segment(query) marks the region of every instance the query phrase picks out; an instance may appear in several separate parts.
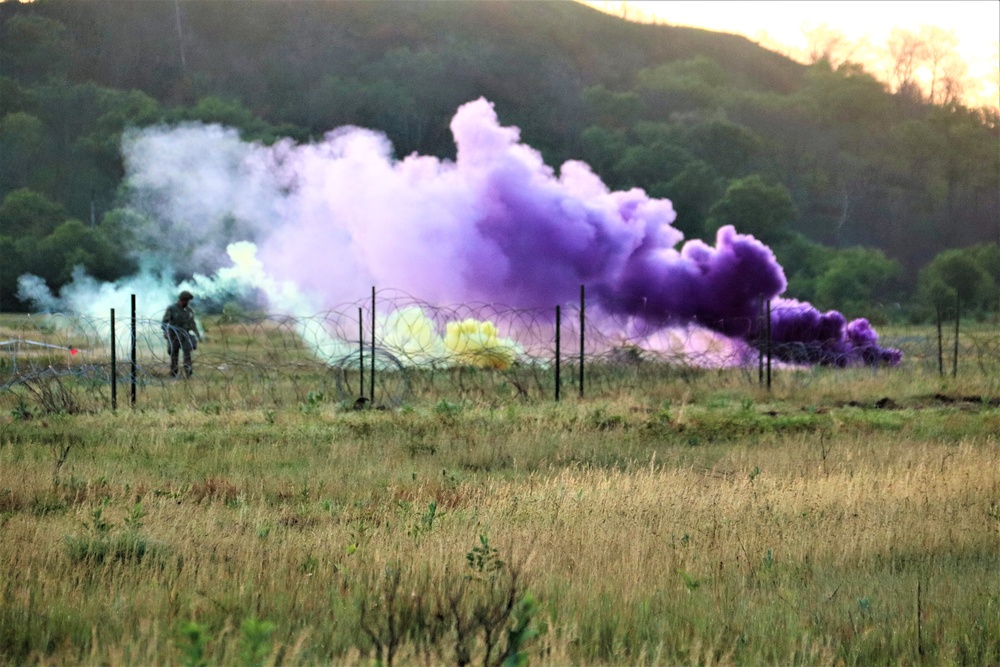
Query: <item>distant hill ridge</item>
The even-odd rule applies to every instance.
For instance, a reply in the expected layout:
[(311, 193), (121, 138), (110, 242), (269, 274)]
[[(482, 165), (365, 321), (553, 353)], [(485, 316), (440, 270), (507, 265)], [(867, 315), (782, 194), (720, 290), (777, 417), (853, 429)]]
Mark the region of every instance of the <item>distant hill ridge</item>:
[(739, 85), (788, 94), (800, 85), (806, 67), (739, 36), (691, 28), (630, 23), (570, 0), (463, 2), (370, 0), (357, 2), (260, 0), (238, 3), (213, 0), (200, 2), (93, 0), (70, 2), (40, 0), (32, 10), (65, 24), (75, 48), (70, 77), (77, 82), (90, 81), (116, 88), (139, 88), (165, 103), (188, 103), (200, 87), (236, 93), (256, 111), (268, 112), (267, 95), (276, 93), (272, 71), (289, 72), (295, 84), (305, 85), (330, 75), (356, 76), (362, 68), (392, 49), (439, 50), (449, 42), (473, 43), (500, 56), (476, 81), (480, 88), (474, 94), (503, 98), (520, 85), (487, 75), (535, 76), (550, 63), (558, 63), (559, 84), (577, 89), (599, 83), (611, 89), (629, 88), (638, 70), (699, 55), (711, 57), (730, 73)]
[[(789, 278), (789, 295), (849, 310), (867, 302), (894, 303), (916, 294), (918, 271), (943, 250), (1000, 241), (1000, 122), (994, 112), (928, 103), (912, 90), (893, 94), (859, 66), (802, 65), (739, 36), (684, 27), (631, 23), (570, 0), (410, 1), (40, 0), (0, 5), (0, 201), (19, 193), (0, 213), (0, 249), (11, 259), (0, 273), (0, 298), (10, 303), (21, 271), (41, 272), (53, 288), (66, 281), (75, 261), (107, 280), (128, 269), (120, 260), (131, 214), (121, 197), (123, 128), (194, 120), (232, 126), (247, 140), (272, 142), (283, 136), (306, 142), (345, 124), (384, 132), (400, 157), (414, 153), (452, 158), (456, 149), (448, 125), (458, 106), (482, 96), (494, 103), (502, 124), (521, 128), (521, 138), (555, 167), (568, 159), (583, 159), (614, 191), (636, 187), (671, 201), (679, 214), (675, 226), (689, 238), (711, 239), (724, 223), (753, 234), (773, 248)], [(67, 218), (87, 222), (106, 231), (74, 227), (53, 233)], [(31, 230), (38, 246), (23, 241), (15, 229)], [(983, 269), (1000, 285), (1000, 267)]]

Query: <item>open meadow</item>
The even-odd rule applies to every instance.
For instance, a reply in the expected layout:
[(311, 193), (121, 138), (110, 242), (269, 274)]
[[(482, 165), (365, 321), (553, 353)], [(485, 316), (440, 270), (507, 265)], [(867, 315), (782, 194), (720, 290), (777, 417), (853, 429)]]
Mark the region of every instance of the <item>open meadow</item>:
[[(998, 664), (1000, 656), (1000, 379), (969, 354), (956, 377), (939, 376), (936, 359), (909, 357), (898, 369), (774, 369), (771, 391), (758, 384), (758, 369), (705, 370), (648, 362), (594, 364), (583, 399), (568, 365), (561, 402), (552, 401), (550, 369), (414, 371), (403, 381), (380, 368), (374, 409), (352, 409), (360, 378), (345, 371), (287, 370), (307, 357), (291, 343), (264, 348), (217, 325), (195, 357), (194, 379), (167, 380), (162, 358), (145, 360), (135, 408), (130, 408), (127, 378), (118, 380), (117, 410), (110, 409), (108, 379), (99, 373), (68, 373), (94, 350), (65, 358), (72, 341), (40, 328), (32, 338), (64, 347), (41, 362), (6, 356), (2, 370), (55, 368), (68, 372), (8, 383), (0, 395), (0, 660), (10, 664), (203, 665), (347, 665)], [(278, 368), (271, 353), (279, 346), (292, 360)]]
[(1000, 54), (995, 50), (1000, 2), (765, 3), (415, 0), (0, 0), (0, 667), (550, 667), (673, 666), (1000, 667)]

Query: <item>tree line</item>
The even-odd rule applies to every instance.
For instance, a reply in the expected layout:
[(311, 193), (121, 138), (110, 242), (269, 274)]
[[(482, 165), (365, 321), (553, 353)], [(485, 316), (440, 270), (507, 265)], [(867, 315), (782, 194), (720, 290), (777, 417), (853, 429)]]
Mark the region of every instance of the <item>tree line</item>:
[(685, 28), (628, 23), (575, 3), (313, 2), (198, 3), (161, 0), (142, 2), (40, 0), (27, 5), (0, 3), (0, 310), (25, 308), (15, 299), (17, 276), (32, 271), (57, 290), (79, 267), (100, 280), (111, 280), (136, 270), (119, 145), (125, 128), (194, 120), (237, 127), (245, 139), (270, 143), (283, 136), (306, 142), (341, 124), (359, 125), (385, 131), (398, 153), (455, 156), (448, 123), (458, 105), (483, 95), (495, 103), (502, 122), (520, 127), (525, 142), (541, 150), (549, 165), (582, 158), (614, 189), (637, 187), (673, 201), (685, 236), (710, 240), (725, 223), (756, 236), (773, 248), (789, 279), (788, 295), (852, 315), (920, 319), (961, 292), (966, 311), (996, 312), (1000, 289), (1000, 124), (995, 110), (968, 108), (952, 97), (937, 102), (900, 85), (891, 90), (856, 63), (824, 56), (805, 66), (738, 37)]

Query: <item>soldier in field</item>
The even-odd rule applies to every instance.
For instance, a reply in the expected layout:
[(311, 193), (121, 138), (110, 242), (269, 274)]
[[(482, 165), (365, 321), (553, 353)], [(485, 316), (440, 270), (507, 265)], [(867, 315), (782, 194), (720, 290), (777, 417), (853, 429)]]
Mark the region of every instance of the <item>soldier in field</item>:
[(170, 359), (171, 377), (178, 377), (178, 369), (179, 353), (183, 350), (184, 375), (189, 378), (192, 374), (192, 350), (196, 348), (197, 342), (201, 340), (196, 324), (193, 311), (189, 305), (194, 296), (190, 292), (185, 290), (178, 295), (178, 301), (167, 308), (162, 320), (162, 329), (167, 342)]

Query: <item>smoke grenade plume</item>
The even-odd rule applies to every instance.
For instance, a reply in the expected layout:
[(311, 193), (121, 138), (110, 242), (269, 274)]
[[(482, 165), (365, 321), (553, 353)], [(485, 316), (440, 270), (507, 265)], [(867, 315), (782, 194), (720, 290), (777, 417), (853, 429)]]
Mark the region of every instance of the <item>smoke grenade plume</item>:
[[(482, 98), (461, 106), (450, 123), (458, 151), (455, 162), (415, 154), (395, 161), (388, 140), (379, 133), (354, 127), (338, 128), (316, 143), (298, 145), (286, 139), (270, 147), (241, 141), (235, 129), (196, 124), (131, 131), (123, 141), (127, 185), (146, 224), (135, 233), (180, 271), (211, 273), (228, 264), (225, 249), (236, 242), (256, 244), (254, 287), (267, 293), (272, 313), (310, 314), (356, 300), (374, 285), (401, 289), (426, 302), (441, 304), (485, 302), (520, 308), (548, 308), (575, 300), (581, 284), (597, 298), (597, 311), (636, 331), (655, 332), (666, 328), (696, 325), (751, 344), (758, 340), (760, 299), (776, 299), (786, 288), (786, 279), (771, 250), (752, 237), (724, 226), (712, 246), (695, 239), (683, 244), (670, 200), (650, 198), (642, 189), (612, 192), (584, 162), (567, 161), (556, 174), (535, 150), (521, 142), (518, 128), (501, 126), (491, 103)], [(848, 324), (840, 313), (821, 313), (809, 304), (783, 301), (772, 316), (774, 341), (798, 346), (795, 360), (813, 363), (898, 362), (899, 353), (878, 347), (877, 336), (863, 319)]]

